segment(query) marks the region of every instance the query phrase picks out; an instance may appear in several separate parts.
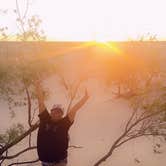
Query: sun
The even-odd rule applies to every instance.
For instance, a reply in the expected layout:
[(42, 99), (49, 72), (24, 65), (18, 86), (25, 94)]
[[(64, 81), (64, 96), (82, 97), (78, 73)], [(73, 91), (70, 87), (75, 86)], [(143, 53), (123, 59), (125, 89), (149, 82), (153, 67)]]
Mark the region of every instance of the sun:
[(102, 36), (102, 34), (98, 35), (100, 34), (96, 35), (95, 36), (95, 41), (98, 43), (105, 43), (109, 42), (109, 40), (107, 36)]
[(97, 38), (94, 40), (98, 43), (107, 43), (109, 41), (103, 38)]

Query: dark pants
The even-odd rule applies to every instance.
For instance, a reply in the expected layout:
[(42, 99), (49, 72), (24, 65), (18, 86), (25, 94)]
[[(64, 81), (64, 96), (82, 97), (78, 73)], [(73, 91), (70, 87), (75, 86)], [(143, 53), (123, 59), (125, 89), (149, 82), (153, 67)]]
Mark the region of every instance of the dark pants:
[(52, 163), (42, 162), (42, 166), (66, 166), (67, 164), (67, 159), (63, 159), (65, 160), (62, 160), (58, 162)]

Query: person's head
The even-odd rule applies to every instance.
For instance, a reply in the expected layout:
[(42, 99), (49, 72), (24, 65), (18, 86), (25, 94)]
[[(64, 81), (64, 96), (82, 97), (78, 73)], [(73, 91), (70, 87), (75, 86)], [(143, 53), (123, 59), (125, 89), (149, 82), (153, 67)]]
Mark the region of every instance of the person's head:
[(50, 113), (52, 120), (56, 121), (60, 120), (63, 116), (64, 112), (63, 111), (63, 107), (62, 109), (61, 105), (53, 105), (52, 110), (51, 108), (51, 113)]

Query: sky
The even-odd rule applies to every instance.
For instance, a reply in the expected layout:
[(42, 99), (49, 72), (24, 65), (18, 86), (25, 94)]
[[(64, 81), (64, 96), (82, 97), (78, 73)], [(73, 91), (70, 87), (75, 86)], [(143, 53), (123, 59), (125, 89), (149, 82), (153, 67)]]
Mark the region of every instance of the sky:
[[(166, 0), (30, 0), (30, 6), (29, 15), (35, 14), (40, 16), (43, 21), (42, 25), (45, 32), (49, 40), (57, 40), (82, 41), (101, 40), (105, 41), (112, 40), (126, 40), (137, 39), (141, 36), (149, 33), (153, 35), (157, 35), (158, 40), (166, 40), (166, 23), (164, 19), (166, 12), (165, 8), (166, 4)], [(0, 0), (0, 9), (3, 10), (8, 9), (8, 16), (6, 16), (0, 12), (0, 26), (6, 24), (10, 25), (13, 32), (17, 32), (17, 28), (15, 25), (14, 17), (10, 11), (15, 8), (15, 0)], [(18, 1), (23, 12), (25, 4), (23, 0), (18, 0)]]

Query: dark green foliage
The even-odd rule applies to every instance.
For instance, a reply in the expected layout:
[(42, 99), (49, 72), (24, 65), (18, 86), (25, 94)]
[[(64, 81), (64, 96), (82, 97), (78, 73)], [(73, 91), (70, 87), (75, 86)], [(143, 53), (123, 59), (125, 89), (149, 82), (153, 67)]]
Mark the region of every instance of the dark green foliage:
[[(36, 55), (36, 57), (32, 56), (21, 56), (23, 57), (18, 56), (12, 57), (2, 58), (2, 61), (0, 63), (0, 99), (2, 99), (8, 101), (9, 107), (10, 108), (24, 106), (27, 104), (27, 97), (25, 93), (25, 88), (29, 89), (31, 99), (35, 99), (36, 98), (33, 86), (34, 81), (37, 79), (41, 80), (39, 81), (44, 81), (56, 72), (56, 67), (55, 63), (51, 62), (47, 57), (39, 56), (41, 55)], [(45, 95), (48, 96), (48, 93), (46, 89), (45, 91)]]
[(4, 134), (0, 134), (0, 143), (2, 144), (6, 144), (10, 143), (14, 140), (19, 136), (25, 132), (24, 126), (21, 124), (20, 123), (12, 125), (12, 127), (8, 128)]

